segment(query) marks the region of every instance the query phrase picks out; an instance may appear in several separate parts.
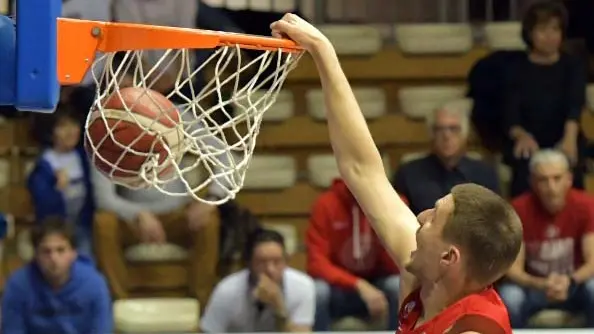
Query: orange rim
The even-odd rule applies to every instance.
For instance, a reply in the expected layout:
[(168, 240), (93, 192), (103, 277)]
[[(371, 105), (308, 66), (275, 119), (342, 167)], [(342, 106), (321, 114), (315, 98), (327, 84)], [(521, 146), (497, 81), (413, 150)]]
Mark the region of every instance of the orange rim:
[(57, 47), (57, 67), (58, 77), (61, 84), (76, 84), (80, 82), (89, 68), (93, 63), (96, 52), (114, 52), (132, 50), (157, 49), (209, 49), (221, 46), (237, 46), (248, 49), (266, 50), (287, 52), (292, 53), (301, 52), (302, 48), (292, 41), (287, 39), (195, 29), (125, 23), (120, 23), (58, 18), (57, 27), (58, 32)]

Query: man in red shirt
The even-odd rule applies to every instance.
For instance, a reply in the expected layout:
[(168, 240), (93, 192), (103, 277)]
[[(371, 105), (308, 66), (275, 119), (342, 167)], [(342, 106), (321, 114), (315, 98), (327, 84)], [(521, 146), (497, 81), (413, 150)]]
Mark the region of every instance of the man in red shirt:
[(399, 298), (401, 302), (397, 332), (404, 334), (438, 333), (461, 334), (512, 334), (508, 315), (503, 303), (491, 285), (505, 274), (518, 255), (522, 241), (522, 225), (512, 206), (492, 191), (476, 184), (464, 184), (453, 187), (450, 193), (437, 201), (434, 208), (426, 210), (416, 217), (392, 187), (386, 175), (382, 160), (332, 44), (318, 29), (296, 15), (286, 14), (283, 19), (272, 23), (271, 28), (274, 37), (288, 36), (309, 52), (319, 72), (324, 95), (330, 139), (341, 176), (354, 196), (400, 270), (401, 277)]
[(563, 153), (550, 149), (537, 152), (530, 161), (531, 181), (532, 190), (514, 199), (512, 204), (522, 221), (524, 230), (524, 244), (516, 261), (507, 274), (509, 279), (499, 287), (499, 291), (508, 309), (513, 328), (525, 327), (529, 318), (540, 310), (547, 308), (558, 308), (574, 312), (583, 312), (588, 315), (587, 320), (589, 329), (594, 327), (594, 253), (594, 198), (582, 191), (571, 188), (573, 179), (568, 161)]
[(396, 314), (398, 310), (399, 276), (398, 269), (384, 248), (355, 199), (342, 180), (336, 179), (329, 190), (320, 195), (313, 207), (306, 235), (306, 245), (308, 254), (307, 271), (315, 279), (316, 293), (316, 317), (314, 327), (315, 332), (330, 331), (331, 320), (349, 316), (387, 320), (386, 330), (396, 330), (397, 323)]

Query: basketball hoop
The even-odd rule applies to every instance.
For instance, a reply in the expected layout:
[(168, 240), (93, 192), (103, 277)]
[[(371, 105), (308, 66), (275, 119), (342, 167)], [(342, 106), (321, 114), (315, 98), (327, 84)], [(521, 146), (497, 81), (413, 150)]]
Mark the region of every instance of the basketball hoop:
[[(176, 68), (174, 90), (166, 96), (170, 100), (178, 101), (177, 106), (182, 121), (177, 130), (182, 138), (176, 147), (165, 147), (167, 154), (165, 161), (156, 156), (148, 157), (138, 174), (139, 178), (135, 186), (127, 182), (121, 184), (131, 188), (153, 187), (170, 196), (191, 196), (200, 201), (215, 204), (221, 204), (234, 197), (241, 188), (253, 153), (263, 114), (274, 102), (288, 74), (295, 66), (303, 51), (291, 41), (265, 37), (198, 30), (135, 24), (95, 22), (60, 18), (58, 22), (58, 76), (62, 82), (79, 82), (90, 64), (97, 90), (93, 106), (86, 123), (85, 140), (90, 158), (95, 162), (109, 163), (89, 138), (89, 122), (97, 120), (98, 115), (106, 122), (105, 116), (110, 109), (104, 105), (109, 97), (120, 92), (123, 83), (148, 91), (170, 68)], [(126, 121), (134, 123), (148, 133), (153, 130), (144, 122), (140, 122), (128, 104), (125, 109)], [(197, 66), (193, 66), (193, 49), (213, 49), (208, 59)], [(225, 195), (215, 200), (202, 195), (213, 181)], [(160, 49), (162, 55), (149, 67), (144, 60), (147, 50)], [(174, 179), (180, 179), (185, 186), (184, 191), (172, 192), (166, 185)], [(191, 174), (200, 168), (207, 172), (208, 176), (204, 181), (191, 182)], [(195, 87), (197, 77), (206, 71), (212, 71), (212, 78), (200, 87)], [(245, 61), (242, 49), (260, 50), (259, 55)], [(146, 152), (135, 152), (128, 143), (118, 143), (119, 147), (133, 154), (146, 154)], [(163, 174), (156, 171), (163, 165), (171, 166), (172, 173)], [(112, 173), (103, 173), (119, 184), (113, 173), (120, 168), (112, 164)], [(216, 113), (223, 116), (224, 120), (218, 123), (213, 119)], [(79, 41), (75, 44), (61, 42), (66, 39)], [(103, 53), (96, 60), (93, 56), (97, 50)], [(114, 140), (114, 134), (110, 131), (105, 136)], [(229, 112), (231, 105), (235, 110), (234, 115)]]

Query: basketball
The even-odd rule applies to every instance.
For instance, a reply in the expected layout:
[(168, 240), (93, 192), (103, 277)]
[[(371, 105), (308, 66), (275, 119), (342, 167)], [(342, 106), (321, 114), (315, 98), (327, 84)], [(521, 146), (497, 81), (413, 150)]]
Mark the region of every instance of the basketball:
[(176, 162), (181, 159), (181, 144), (183, 140), (183, 130), (181, 126), (181, 118), (176, 106), (163, 95), (147, 88), (133, 87), (123, 88), (109, 96), (101, 104), (101, 108), (96, 107), (92, 110), (87, 123), (87, 134), (85, 140), (85, 147), (94, 165), (104, 174), (117, 183), (133, 187), (142, 186), (144, 182), (140, 175), (144, 165), (155, 158), (158, 163), (146, 172), (156, 173), (160, 179), (165, 179), (173, 170), (173, 160), (168, 160), (169, 156), (168, 148), (174, 156)]

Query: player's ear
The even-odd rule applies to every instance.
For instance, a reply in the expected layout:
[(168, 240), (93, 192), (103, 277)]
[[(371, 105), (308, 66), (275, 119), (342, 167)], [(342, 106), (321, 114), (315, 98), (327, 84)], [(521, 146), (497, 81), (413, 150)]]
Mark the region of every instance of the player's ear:
[(454, 246), (450, 246), (447, 250), (442, 253), (440, 262), (444, 265), (451, 265), (456, 263), (460, 261), (460, 252), (458, 248)]

